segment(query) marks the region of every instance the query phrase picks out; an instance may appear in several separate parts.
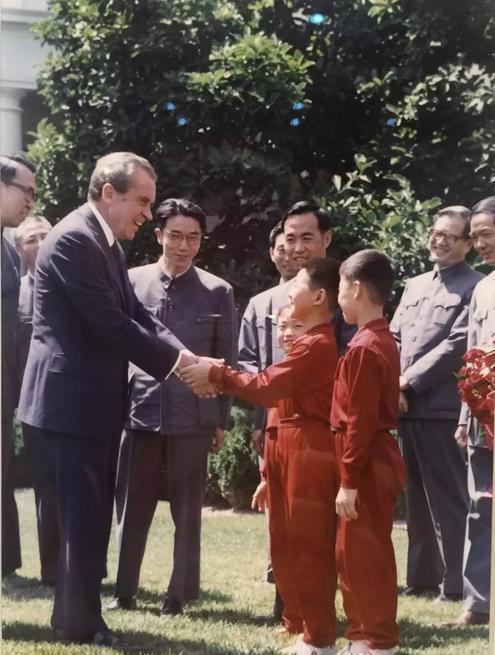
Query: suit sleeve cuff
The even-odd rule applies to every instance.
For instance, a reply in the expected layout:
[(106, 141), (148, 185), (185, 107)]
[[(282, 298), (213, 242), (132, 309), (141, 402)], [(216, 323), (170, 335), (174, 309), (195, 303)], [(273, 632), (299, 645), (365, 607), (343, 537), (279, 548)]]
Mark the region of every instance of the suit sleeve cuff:
[(175, 363), (170, 371), (165, 378), (166, 381), (172, 374), (174, 374), (178, 377), (180, 377), (178, 370), (177, 370), (181, 359), (183, 354), (185, 354), (189, 356), (193, 356), (193, 353), (186, 349), (181, 349), (175, 362)]

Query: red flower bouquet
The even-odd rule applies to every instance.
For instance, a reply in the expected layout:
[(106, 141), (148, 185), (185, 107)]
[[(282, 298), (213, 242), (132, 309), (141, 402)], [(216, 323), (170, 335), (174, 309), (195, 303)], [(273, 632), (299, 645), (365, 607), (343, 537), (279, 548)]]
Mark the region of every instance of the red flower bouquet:
[(470, 349), (464, 356), (465, 366), (460, 370), (458, 375), (459, 379), (458, 386), (460, 390), (462, 399), (469, 406), (472, 416), (478, 420), (483, 428), (488, 447), (493, 450), (494, 444), (494, 415), (495, 393), (495, 341), (494, 343)]

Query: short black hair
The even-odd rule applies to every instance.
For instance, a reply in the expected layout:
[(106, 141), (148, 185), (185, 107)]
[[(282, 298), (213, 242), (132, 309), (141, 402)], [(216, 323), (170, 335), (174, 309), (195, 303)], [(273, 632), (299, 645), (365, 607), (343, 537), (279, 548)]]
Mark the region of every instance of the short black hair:
[(327, 233), (331, 228), (331, 220), (329, 212), (321, 208), (315, 203), (311, 201), (298, 201), (287, 209), (281, 221), (282, 230), (284, 228), (286, 220), (291, 216), (309, 213), (314, 213), (318, 223), (318, 228), (321, 233)]
[(206, 232), (206, 213), (196, 204), (189, 200), (181, 198), (168, 198), (161, 203), (156, 210), (155, 215), (160, 230), (164, 229), (169, 219), (179, 215), (190, 217), (196, 220), (199, 224), (202, 233)]
[(282, 223), (280, 220), (271, 230), (269, 234), (269, 245), (271, 249), (275, 249), (276, 238), (281, 234), (283, 234), (283, 228)]
[(359, 281), (366, 287), (371, 301), (377, 304), (382, 305), (386, 303), (390, 296), (393, 286), (395, 276), (394, 267), (390, 259), (383, 253), (377, 250), (371, 249), (368, 249), (357, 252), (344, 261), (340, 268), (340, 275), (351, 281)]
[(339, 273), (340, 266), (339, 262), (332, 258), (322, 257), (315, 257), (306, 262), (302, 267), (308, 274), (311, 288), (315, 290), (320, 289), (325, 289), (329, 309), (333, 312), (338, 308), (338, 293), (340, 276)]
[(451, 218), (461, 218), (464, 224), (463, 227), (462, 237), (465, 241), (469, 239), (470, 227), (470, 210), (466, 207), (459, 205), (454, 205), (443, 208), (438, 211), (433, 218), (432, 224), (435, 225), (438, 219), (443, 216), (447, 216)]
[(483, 213), (491, 214), (495, 224), (495, 196), (490, 196), (483, 199), (476, 203), (472, 209), (470, 219), (472, 219), (475, 215)]
[(29, 160), (24, 153), (20, 152), (0, 156), (0, 179), (4, 184), (8, 184), (15, 179), (19, 165), (25, 166), (27, 168), (35, 175), (36, 169), (32, 161)]

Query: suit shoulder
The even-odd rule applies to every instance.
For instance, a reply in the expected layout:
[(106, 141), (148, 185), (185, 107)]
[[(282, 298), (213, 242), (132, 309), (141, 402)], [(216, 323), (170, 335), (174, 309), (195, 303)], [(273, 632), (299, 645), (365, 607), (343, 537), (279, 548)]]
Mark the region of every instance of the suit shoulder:
[(495, 271), (486, 276), (482, 276), (480, 280), (477, 283), (474, 289), (474, 295), (478, 298), (484, 296), (485, 294), (489, 294), (493, 297), (495, 294)]
[(133, 267), (128, 270), (128, 275), (131, 282), (136, 282), (154, 277), (157, 273), (158, 263), (152, 263)]
[(232, 285), (222, 278), (207, 271), (198, 267), (194, 267), (200, 281), (203, 284), (212, 290), (218, 289), (222, 289), (227, 292), (228, 291), (232, 291), (233, 289)]

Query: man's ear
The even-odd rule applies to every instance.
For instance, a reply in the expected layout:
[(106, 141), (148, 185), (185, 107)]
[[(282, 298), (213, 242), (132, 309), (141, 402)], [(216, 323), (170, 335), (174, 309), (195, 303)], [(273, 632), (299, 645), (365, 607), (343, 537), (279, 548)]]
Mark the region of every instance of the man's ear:
[(274, 248), (270, 247), (269, 250), (270, 257), (272, 262), (274, 262)]
[(333, 231), (329, 230), (323, 234), (323, 238), (325, 249), (327, 249), (331, 243), (332, 241), (332, 232)]
[(162, 230), (161, 232), (160, 228), (155, 228), (154, 231), (158, 244), (162, 245), (162, 241), (163, 237)]
[(115, 190), (113, 186), (109, 183), (105, 183), (102, 188), (101, 194), (101, 198), (102, 200), (107, 202), (113, 200), (113, 199), (115, 195)]

